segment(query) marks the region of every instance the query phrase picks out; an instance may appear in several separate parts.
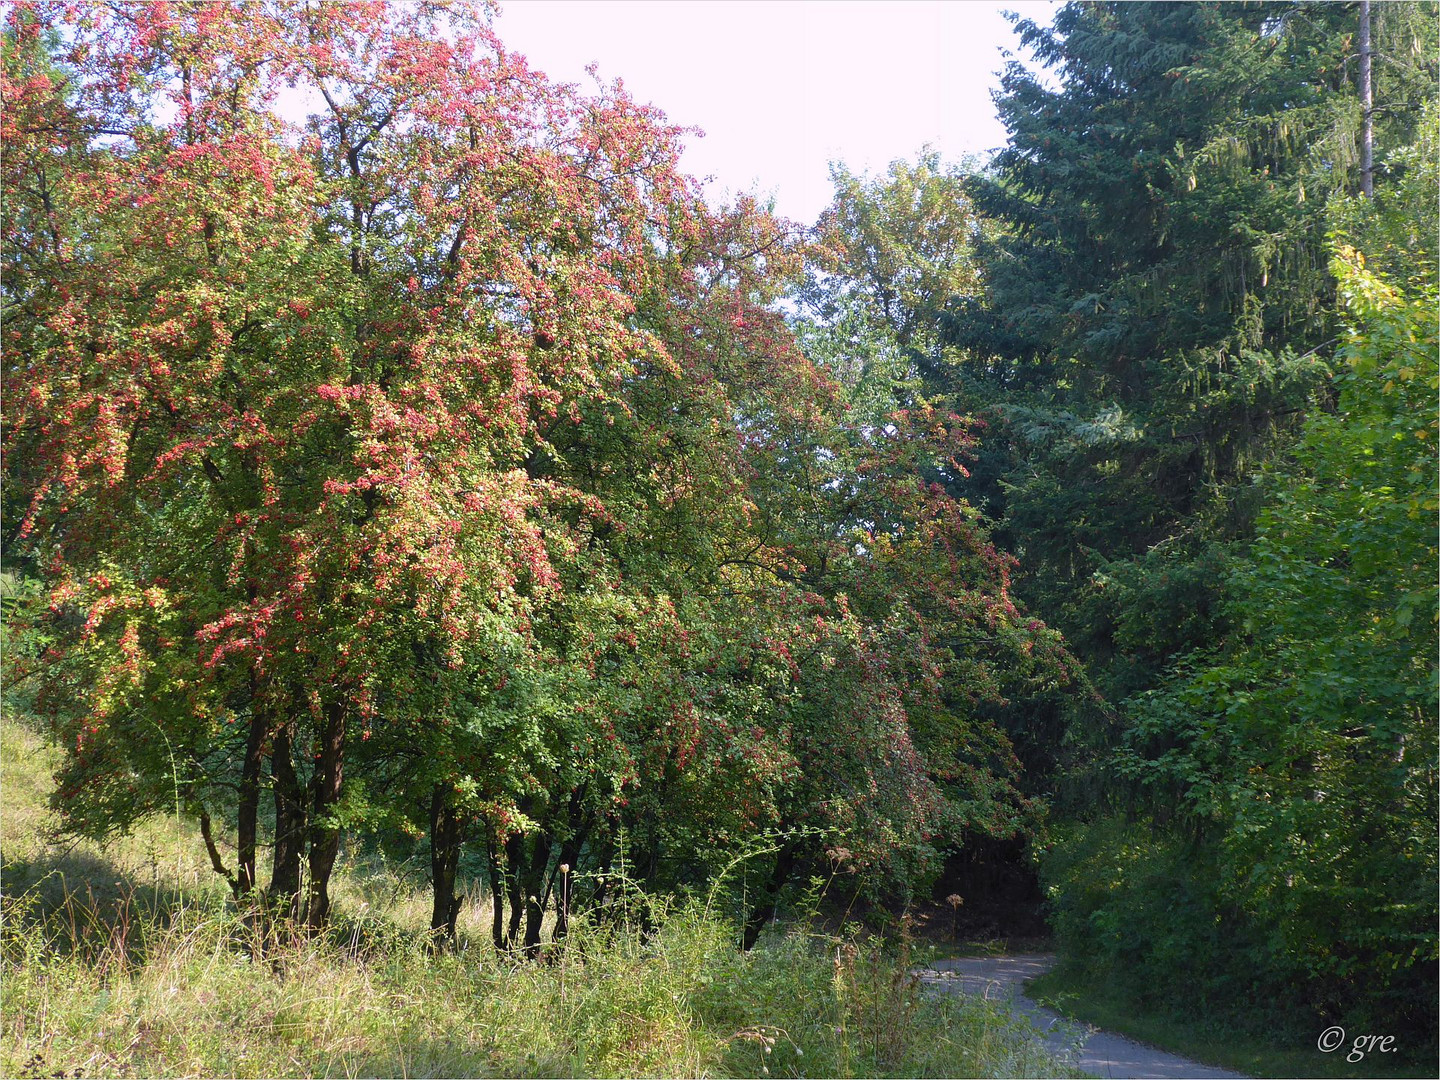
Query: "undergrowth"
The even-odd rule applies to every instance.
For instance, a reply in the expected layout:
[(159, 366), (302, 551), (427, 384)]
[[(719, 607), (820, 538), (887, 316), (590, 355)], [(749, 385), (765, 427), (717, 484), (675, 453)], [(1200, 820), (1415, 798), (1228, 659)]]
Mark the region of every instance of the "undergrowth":
[(328, 934), (261, 948), (248, 924), (191, 854), (195, 840), (181, 821), (162, 822), (109, 847), (55, 843), (44, 808), (46, 749), (35, 733), (8, 719), (0, 730), (5, 810), (0, 826), (5, 855), (0, 878), (0, 1076), (999, 1076), (1056, 1075), (1060, 1068), (1028, 1026), (991, 1001), (922, 993), (903, 947), (796, 927), (770, 934), (750, 953), (737, 949), (735, 928), (694, 904), (675, 902), (648, 931), (621, 919), (602, 928), (578, 918), (569, 936), (539, 963), (497, 954), (485, 936), (487, 905), (472, 902), (456, 952), (435, 957), (424, 946), (425, 893), (395, 869), (352, 864), (345, 874), (342, 906)]

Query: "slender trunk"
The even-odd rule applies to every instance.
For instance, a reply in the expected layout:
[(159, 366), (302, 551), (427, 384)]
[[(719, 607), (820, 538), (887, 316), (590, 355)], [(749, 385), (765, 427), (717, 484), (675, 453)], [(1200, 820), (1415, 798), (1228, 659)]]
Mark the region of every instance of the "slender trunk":
[(241, 901), (253, 893), (257, 880), (257, 825), (263, 755), (267, 726), (264, 711), (258, 707), (252, 694), (250, 722), (246, 750), (241, 776), (237, 817), (237, 851), (236, 898)]
[(430, 814), (431, 858), (433, 889), (433, 903), (431, 923), (432, 942), (437, 951), (454, 944), (456, 934), (456, 924), (462, 901), (456, 894), (455, 885), (459, 857), (463, 840), (463, 825), (459, 815), (446, 796), (444, 786), (436, 784), (432, 796)]
[(522, 874), (524, 869), (525, 841), (523, 834), (517, 833), (510, 836), (505, 843), (506, 863), (506, 883), (510, 908), (506, 939), (506, 949), (512, 948), (518, 936), (524, 911), (524, 902)]
[(556, 920), (551, 940), (558, 941), (568, 933), (568, 924), (574, 901), (572, 887), (574, 874), (581, 850), (594, 824), (594, 815), (579, 816), (579, 799), (572, 797), (569, 821), (569, 834), (561, 846), (557, 864), (550, 878), (551, 885), (547, 886), (546, 895), (547, 900), (558, 879), (558, 893), (556, 903)]
[(199, 815), (199, 821), (202, 837), (214, 871), (225, 879), (230, 886), (233, 894), (238, 898), (239, 894), (238, 880), (225, 866), (213, 836), (212, 821), (208, 812), (202, 808)]
[(548, 832), (542, 830), (536, 834), (525, 880), (526, 914), (524, 944), (524, 955), (532, 959), (539, 957), (542, 926), (545, 909), (541, 899), (552, 848), (552, 841)]
[(275, 810), (275, 839), (269, 897), (276, 915), (294, 921), (299, 915), (301, 859), (304, 846), (305, 818), (304, 795), (293, 764), (292, 730), (288, 722), (278, 728), (272, 739), (271, 764)]
[(1359, 73), (1362, 110), (1361, 163), (1361, 183), (1363, 196), (1373, 199), (1374, 189), (1373, 142), (1373, 96), (1372, 73), (1371, 6), (1368, 0), (1359, 0)]
[(566, 859), (562, 847), (562, 858), (558, 868), (559, 872), (558, 889), (556, 897), (556, 919), (552, 934), (552, 942), (558, 942), (568, 935), (569, 920), (572, 908), (572, 886), (575, 863)]
[(530, 852), (530, 866), (526, 875), (526, 958), (535, 959), (540, 955), (540, 927), (544, 920), (544, 905), (539, 899), (544, 890), (544, 877), (550, 866), (550, 849), (552, 845), (549, 832), (539, 831), (534, 842), (534, 850)]
[(343, 705), (336, 703), (325, 707), (312, 781), (312, 802), (309, 868), (310, 872), (308, 908), (306, 922), (312, 932), (321, 929), (328, 919), (331, 905), (328, 884), (338, 853), (340, 829), (329, 817), (339, 802), (343, 778), (343, 746), (346, 713)]
[[(637, 875), (641, 876), (646, 894), (653, 894), (656, 890), (661, 859), (662, 844), (658, 816), (655, 812), (651, 811), (646, 818), (647, 834), (643, 865), (637, 860)], [(655, 794), (658, 806), (665, 806), (672, 783), (670, 770), (665, 770), (662, 774)], [(645, 909), (647, 914), (647, 926), (649, 909), (648, 904)]]
[[(559, 855), (555, 865), (549, 872), (541, 902), (543, 906), (548, 906), (561, 865), (574, 866), (585, 838), (593, 824), (593, 816), (583, 812), (583, 801), (587, 784), (571, 790), (564, 822), (564, 837), (559, 848)], [(553, 837), (557, 830), (552, 828), (551, 833)]]
[(778, 895), (794, 868), (799, 854), (794, 844), (785, 844), (777, 854), (775, 864), (765, 889), (747, 921), (744, 929), (743, 948), (747, 951), (755, 946), (762, 928), (775, 917)]
[(615, 828), (613, 821), (609, 823), (601, 853), (596, 863), (596, 885), (590, 897), (587, 907), (595, 911), (598, 917), (602, 917), (608, 891), (610, 870), (613, 863), (615, 848)]
[(487, 865), (492, 901), (492, 940), (497, 951), (506, 951), (507, 945), (504, 923), (504, 895), (503, 874), (497, 840), (492, 832), (487, 838)]

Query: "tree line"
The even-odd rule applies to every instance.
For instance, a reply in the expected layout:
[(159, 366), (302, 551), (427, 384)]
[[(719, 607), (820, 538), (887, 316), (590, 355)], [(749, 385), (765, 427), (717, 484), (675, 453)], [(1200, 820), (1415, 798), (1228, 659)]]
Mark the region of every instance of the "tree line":
[(986, 707), (1023, 760), (1022, 788), (1049, 802), (1051, 828), (1034, 843), (1053, 927), (1068, 959), (1142, 1006), (1217, 1017), (1266, 1037), (1313, 1028), (1317, 1016), (1358, 1018), (1433, 1043), (1437, 953), (1436, 473), (1437, 11), (1433, 4), (1070, 3), (1046, 26), (1019, 20), (1016, 31), (1035, 64), (1011, 63), (996, 99), (1010, 142), (983, 168), (960, 168), (926, 155), (867, 180), (837, 169), (833, 256), (810, 281), (816, 353), (869, 392), (915, 400), (937, 397), (986, 423), (968, 478), (944, 481), (992, 521), (994, 543), (1017, 556), (1016, 595), (1065, 638), (1090, 682)]
[[(1008, 559), (970, 506), (921, 473), (959, 474), (974, 441), (970, 422), (941, 407), (856, 411), (843, 384), (800, 350), (777, 305), (805, 263), (801, 239), (748, 198), (714, 209), (676, 168), (681, 132), (613, 86), (555, 85), (505, 48), (468, 5), (258, 5), (17, 5), (9, 15), (5, 61), (6, 538), (12, 564), (45, 581), (29, 626), (34, 703), (65, 749), (56, 804), (68, 829), (102, 837), (179, 801), (197, 819), (213, 865), (239, 900), (319, 931), (331, 914), (330, 882), (343, 836), (428, 840), (437, 942), (454, 939), (467, 852), (489, 882), (496, 947), (538, 953), (545, 914), (604, 908), (620, 867), (647, 891), (701, 886), (766, 834), (746, 938), (752, 942), (796, 865), (834, 864), (874, 882), (908, 882), (955, 827), (1010, 831), (1031, 815), (1005, 735), (977, 709), (1011, 687), (1059, 683), (1074, 676), (1057, 636), (1013, 601)], [(303, 126), (281, 118), (286, 96), (313, 109)]]

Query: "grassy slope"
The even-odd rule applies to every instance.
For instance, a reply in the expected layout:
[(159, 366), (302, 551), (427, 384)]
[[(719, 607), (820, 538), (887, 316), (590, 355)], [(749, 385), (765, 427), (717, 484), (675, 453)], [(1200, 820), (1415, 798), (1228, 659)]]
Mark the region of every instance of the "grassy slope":
[[(1357, 1032), (1352, 1033), (1346, 1045), (1333, 1053), (1321, 1053), (1313, 1038), (1296, 1045), (1279, 1046), (1235, 1031), (1219, 1029), (1196, 1018), (1137, 1011), (1133, 1003), (1102, 982), (1091, 981), (1061, 967), (1027, 983), (1026, 994), (1064, 1014), (1101, 1029), (1121, 1033), (1148, 1044), (1205, 1063), (1227, 1068), (1255, 1077), (1434, 1077), (1435, 1062), (1408, 1060), (1400, 1053), (1367, 1053), (1362, 1060), (1351, 1064), (1345, 1060)], [(1317, 1026), (1314, 1036), (1318, 1038), (1321, 1028)]]
[(648, 940), (622, 929), (604, 936), (583, 926), (543, 965), (498, 956), (487, 946), (488, 907), (468, 904), (459, 955), (432, 958), (418, 945), (428, 914), (425, 891), (395, 872), (352, 864), (342, 874), (340, 911), (331, 935), (259, 956), (185, 821), (158, 819), (108, 847), (55, 841), (46, 804), (53, 750), (23, 724), (10, 717), (0, 723), (0, 881), (4, 923), (0, 927), (0, 1076), (276, 1076), (849, 1075), (956, 1076), (1056, 1075), (1056, 1067), (1024, 1027), (989, 1002), (921, 997), (900, 958), (861, 942), (797, 933), (775, 937), (749, 955), (736, 951), (729, 926), (679, 910)]

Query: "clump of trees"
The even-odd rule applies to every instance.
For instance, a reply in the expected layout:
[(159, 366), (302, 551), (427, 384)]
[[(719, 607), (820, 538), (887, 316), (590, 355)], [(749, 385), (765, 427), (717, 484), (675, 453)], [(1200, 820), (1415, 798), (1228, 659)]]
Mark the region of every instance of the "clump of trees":
[(839, 860), (873, 888), (912, 888), (943, 849), (1030, 836), (1053, 809), (1042, 865), (1062, 946), (1145, 1004), (1209, 1010), (1254, 1025), (1382, 1015), (1433, 1039), (1436, 953), (1435, 210), (1436, 5), (1072, 3), (1019, 37), (1056, 79), (1014, 64), (997, 99), (1011, 141), (984, 170), (949, 167), (931, 153), (870, 179), (835, 168), (835, 203), (804, 236), (748, 200), (711, 208), (676, 167), (680, 132), (616, 87), (557, 87), (507, 52), (469, 5), (14, 5), (4, 40), (5, 537), (8, 561), (45, 587), (28, 621), (37, 705), (66, 747), (59, 803), (70, 829), (103, 836), (181, 798), (238, 900), (322, 927), (341, 836), (426, 838), (437, 941), (452, 939), (467, 867), (489, 881), (496, 947), (539, 950), (543, 918), (606, 908), (621, 876), (649, 891), (707, 886), (753, 851), (746, 940), (753, 942), (787, 879)]
[(331, 915), (330, 881), (343, 835), (428, 834), (437, 941), (454, 937), (463, 850), (482, 852), (495, 902), (494, 944), (538, 951), (543, 917), (603, 905), (623, 846), (631, 875), (652, 890), (706, 882), (763, 830), (782, 835), (747, 931), (752, 942), (785, 878), (829, 847), (876, 880), (913, 881), (942, 831), (1024, 828), (1030, 812), (1005, 735), (979, 709), (1012, 688), (1070, 678), (1058, 637), (1014, 603), (1010, 559), (992, 546), (979, 515), (929, 475), (960, 475), (973, 435), (965, 418), (927, 406), (860, 415), (841, 385), (799, 349), (776, 304), (802, 270), (794, 232), (746, 200), (712, 209), (676, 167), (681, 132), (614, 86), (557, 86), (507, 51), (469, 4), (15, 4), (4, 41), (5, 536), (9, 561), (46, 582), (31, 628), (36, 703), (66, 751), (56, 801), (68, 829), (102, 837), (180, 799), (237, 900), (320, 929)]

